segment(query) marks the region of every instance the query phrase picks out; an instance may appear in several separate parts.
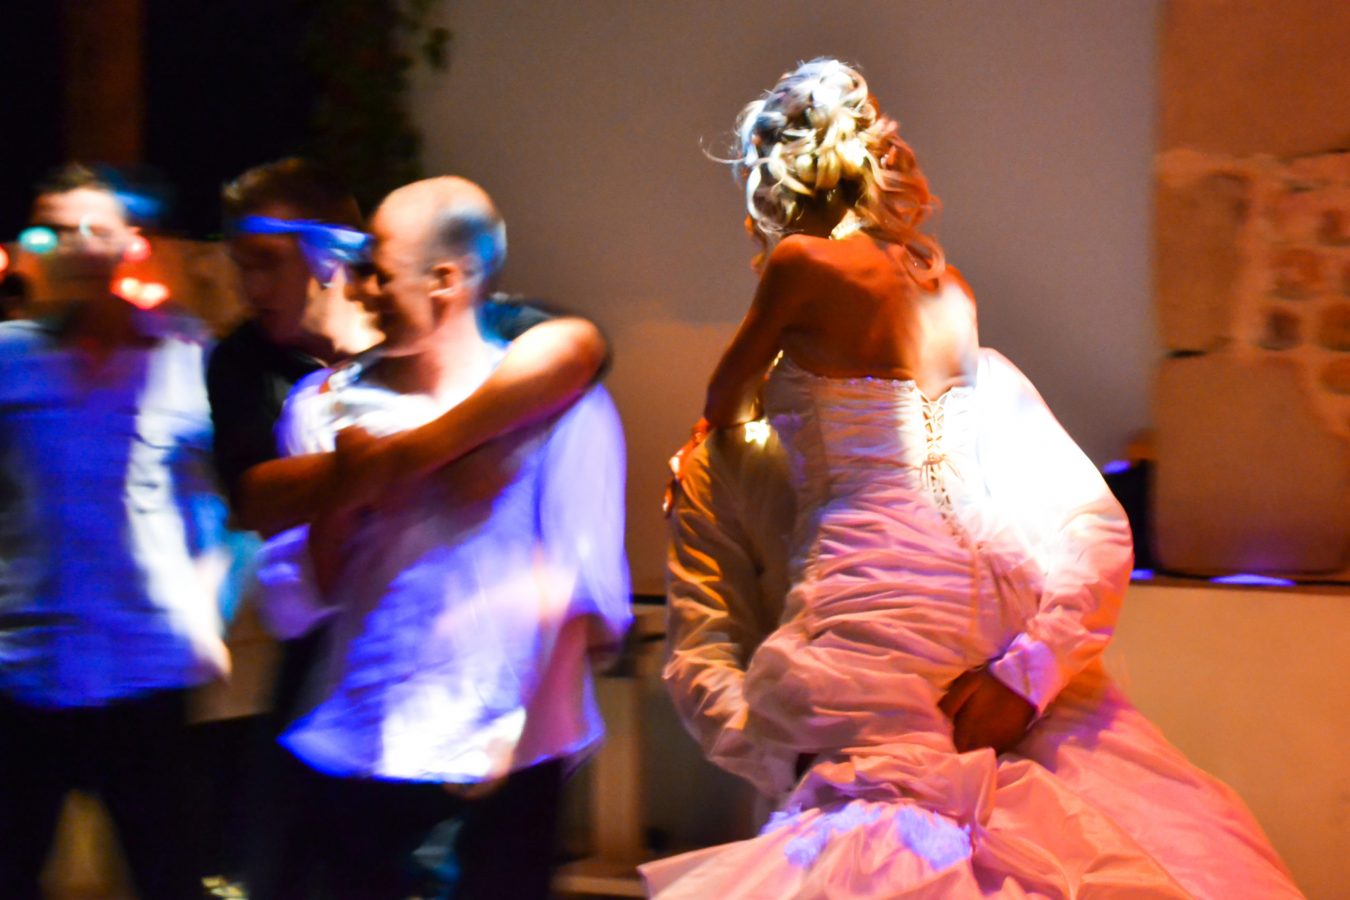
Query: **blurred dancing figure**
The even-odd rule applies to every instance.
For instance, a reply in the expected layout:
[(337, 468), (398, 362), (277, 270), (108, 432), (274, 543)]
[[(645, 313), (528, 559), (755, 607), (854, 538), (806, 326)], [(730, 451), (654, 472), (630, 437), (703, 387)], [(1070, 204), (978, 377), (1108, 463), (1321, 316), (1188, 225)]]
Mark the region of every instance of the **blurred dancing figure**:
[[(1235, 794), (1188, 763), (1112, 687), (1100, 664), (1132, 566), (1129, 525), (1099, 476), (1020, 372), (996, 352), (978, 347), (973, 296), (933, 238), (918, 231), (934, 202), (912, 154), (854, 69), (824, 58), (789, 73), (740, 117), (741, 159), (751, 225), (766, 249), (759, 290), (709, 387), (706, 417), (723, 428), (751, 419), (764, 373), (763, 408), (783, 447), (796, 512), (788, 546), (788, 592), (777, 625), (752, 652), (742, 642), (764, 634), (743, 620), (755, 607), (744, 551), (773, 541), (738, 537), (753, 526), (737, 496), (740, 471), (772, 472), (771, 462), (726, 459), (725, 440), (685, 455), (685, 495), (676, 498), (670, 584), (673, 655), (666, 673), (685, 715), (715, 760), (786, 798), (758, 838), (645, 866), (649, 886), (659, 897), (874, 897), (1299, 896), (1278, 858)], [(763, 492), (762, 474), (738, 488)]]
[(33, 898), (65, 794), (71, 787), (95, 791), (108, 807), (140, 896), (176, 900), (201, 894), (195, 857), (196, 827), (185, 728), (187, 690), (224, 674), (229, 666), (215, 599), (225, 562), (218, 552), (225, 510), (209, 471), (210, 423), (204, 380), (205, 347), (197, 324), (161, 311), (142, 311), (110, 292), (114, 271), (136, 234), (112, 185), (90, 170), (70, 165), (37, 190), (27, 245), (45, 249), (38, 263), (55, 302), (44, 317), (0, 324), (0, 705), (0, 897)]
[[(243, 298), (253, 314), (218, 345), (212, 355), (209, 382), (216, 433), (215, 458), (240, 523), (268, 535), (306, 522), (328, 506), (329, 493), (351, 487), (339, 484), (330, 459), (279, 460), (274, 430), (285, 398), (301, 378), (371, 347), (380, 337), (369, 316), (340, 288), (365, 266), (366, 245), (355, 199), (333, 175), (314, 162), (291, 157), (249, 169), (223, 189), (230, 253), (240, 272)], [(415, 458), (381, 458), (387, 478), (410, 480), (498, 436), (554, 412), (576, 399), (592, 382), (606, 362), (607, 344), (593, 324), (573, 316), (554, 317), (535, 306), (496, 296), (485, 299), (478, 315), (491, 338), (513, 343), (502, 364), (466, 404), (436, 422), (434, 451)]]
[(342, 491), (309, 528), (308, 555), (294, 565), (311, 573), (333, 611), (329, 643), (306, 694), (305, 710), (281, 740), (309, 774), (304, 806), (311, 814), (312, 858), (291, 860), (268, 896), (299, 897), (314, 874), (334, 897), (397, 898), (419, 892), (458, 897), (546, 897), (558, 795), (565, 769), (599, 742), (603, 731), (590, 686), (588, 656), (619, 641), (629, 622), (627, 569), (623, 556), (623, 452), (618, 418), (603, 388), (591, 387), (573, 406), (487, 444), (411, 488), (390, 487), (387, 473), (364, 462), (383, 451), (414, 460), (435, 449), (435, 433), (419, 426), (445, 419), (506, 363), (507, 347), (483, 333), (480, 314), (505, 261), (505, 228), (486, 193), (463, 179), (437, 178), (404, 187), (385, 200), (373, 219), (374, 249), (369, 273), (355, 287), (386, 337), (376, 353), (303, 379), (287, 403), (277, 434), (289, 453), (316, 454), (339, 468)]
[[(313, 161), (288, 157), (251, 168), (225, 186), (222, 197), (230, 255), (238, 267), (243, 297), (252, 315), (214, 348), (207, 379), (215, 429), (214, 456), (238, 523), (268, 536), (309, 522), (339, 491), (348, 492), (331, 455), (280, 459), (275, 432), (285, 398), (302, 378), (369, 348), (381, 338), (372, 318), (343, 287), (365, 265), (367, 235), (354, 196), (334, 175)], [(576, 399), (595, 380), (607, 356), (605, 341), (593, 324), (574, 317), (553, 317), (533, 305), (493, 297), (479, 307), (485, 330), (496, 340), (513, 343), (501, 364), (470, 398), (430, 425), (418, 459), (367, 452), (366, 467), (383, 472), (386, 482), (372, 493), (412, 480), (496, 436), (534, 422)], [(272, 578), (261, 593), (262, 618), (282, 645), (264, 737), (270, 742), (296, 714), (302, 687), (325, 637), (321, 625), (332, 609), (309, 604), (307, 592), (291, 590), (291, 578)], [(294, 820), (301, 811), (287, 801), (282, 763), (269, 750), (253, 768), (254, 824), (247, 830), (249, 882), (270, 885), (275, 865), (310, 842)], [(305, 530), (298, 528), (292, 539), (304, 541)]]

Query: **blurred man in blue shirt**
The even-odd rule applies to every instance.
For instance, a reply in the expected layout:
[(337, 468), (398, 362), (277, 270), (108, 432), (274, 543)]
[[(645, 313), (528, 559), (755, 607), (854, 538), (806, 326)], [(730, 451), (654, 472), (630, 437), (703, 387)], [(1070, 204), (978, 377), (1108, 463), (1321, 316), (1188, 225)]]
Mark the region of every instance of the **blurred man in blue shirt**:
[(204, 345), (192, 322), (159, 310), (139, 310), (110, 291), (116, 267), (137, 235), (113, 186), (92, 170), (70, 165), (37, 192), (27, 245), (44, 251), (37, 262), (54, 301), (45, 317), (0, 324), (0, 897), (38, 898), (38, 879), (67, 790), (78, 787), (100, 795), (112, 818), (141, 897), (182, 899), (200, 893), (194, 857), (195, 835), (185, 739), (187, 692), (229, 670), (215, 598), (223, 567), (218, 551), (225, 509), (210, 473), (210, 419), (204, 382)]

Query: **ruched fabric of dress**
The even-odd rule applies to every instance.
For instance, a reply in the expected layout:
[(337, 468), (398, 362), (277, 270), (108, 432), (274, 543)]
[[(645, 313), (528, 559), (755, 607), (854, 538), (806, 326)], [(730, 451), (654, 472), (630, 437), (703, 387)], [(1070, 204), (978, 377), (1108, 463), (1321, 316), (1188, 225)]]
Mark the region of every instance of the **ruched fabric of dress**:
[[(650, 894), (660, 898), (1249, 897), (1301, 896), (1258, 826), (1232, 790), (1188, 763), (1115, 689), (1101, 665), (1132, 565), (1128, 524), (1092, 465), (1054, 419), (1024, 376), (995, 351), (982, 350), (976, 385), (956, 387), (930, 401), (911, 380), (821, 377), (782, 357), (769, 377), (764, 406), (785, 447), (798, 511), (793, 536), (792, 583), (781, 625), (757, 650), (746, 672), (744, 735), (768, 756), (804, 755), (812, 764), (757, 837), (642, 866)], [(957, 752), (939, 701), (956, 676), (982, 664), (1036, 707), (1038, 719), (1013, 753)]]

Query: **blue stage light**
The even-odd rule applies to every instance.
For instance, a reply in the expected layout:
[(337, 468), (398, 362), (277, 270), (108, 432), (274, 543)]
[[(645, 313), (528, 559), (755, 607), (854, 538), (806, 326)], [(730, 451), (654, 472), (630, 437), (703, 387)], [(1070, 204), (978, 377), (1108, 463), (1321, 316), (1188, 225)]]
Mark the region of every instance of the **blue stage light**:
[(1211, 582), (1216, 584), (1262, 586), (1291, 587), (1297, 585), (1294, 581), (1287, 579), (1248, 573), (1240, 573), (1231, 575), (1211, 578)]

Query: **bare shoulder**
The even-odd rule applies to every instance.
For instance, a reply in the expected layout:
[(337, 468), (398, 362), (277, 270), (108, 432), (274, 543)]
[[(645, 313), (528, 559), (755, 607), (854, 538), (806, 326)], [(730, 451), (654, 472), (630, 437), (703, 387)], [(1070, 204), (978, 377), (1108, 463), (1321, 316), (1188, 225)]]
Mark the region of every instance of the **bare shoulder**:
[(968, 282), (959, 270), (954, 265), (947, 265), (939, 280), (939, 290), (950, 287), (958, 289), (974, 304), (975, 296)]
[(779, 286), (790, 290), (817, 289), (836, 280), (856, 266), (856, 261), (847, 256), (850, 251), (841, 246), (847, 242), (799, 234), (785, 236), (776, 246), (769, 256), (763, 277), (774, 280)]
[(831, 246), (831, 241), (798, 233), (785, 236), (775, 246), (768, 257), (767, 264), (768, 268), (789, 269), (797, 270), (802, 267), (819, 265), (825, 262)]
[(835, 278), (836, 266), (827, 258), (829, 241), (802, 235), (795, 234), (784, 237), (773, 249), (762, 272), (757, 299), (764, 310), (791, 318), (800, 304), (819, 294), (823, 287)]

